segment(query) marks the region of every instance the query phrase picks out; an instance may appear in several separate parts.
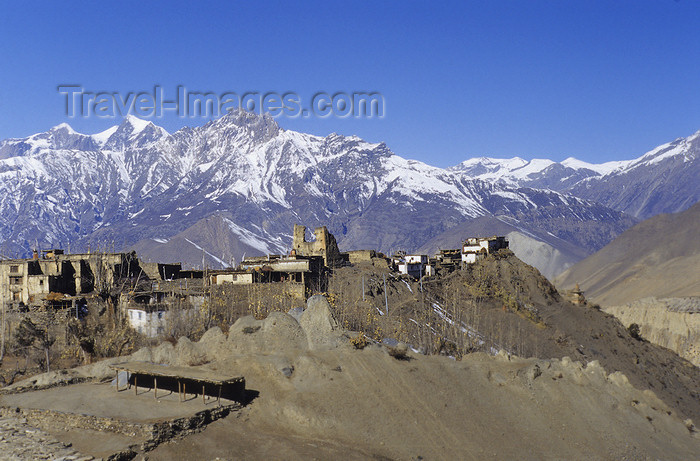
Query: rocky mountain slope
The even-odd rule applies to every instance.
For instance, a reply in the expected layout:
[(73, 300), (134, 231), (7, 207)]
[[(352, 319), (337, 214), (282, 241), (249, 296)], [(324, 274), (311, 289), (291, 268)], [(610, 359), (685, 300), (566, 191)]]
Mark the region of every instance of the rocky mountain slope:
[(622, 305), (647, 297), (665, 298), (669, 297), (700, 296), (700, 241), (698, 237), (698, 224), (700, 220), (700, 202), (682, 213), (658, 215), (627, 230), (601, 250), (570, 268), (555, 279), (557, 286), (571, 289), (577, 282), (590, 300), (605, 305)]
[[(0, 142), (0, 239), (3, 254), (27, 253), (34, 245), (85, 248), (120, 249), (134, 245), (150, 254), (183, 231), (214, 225), (207, 219), (220, 219), (216, 231), (205, 232), (230, 243), (224, 247), (217, 241), (182, 237), (178, 244), (181, 255), (193, 255), (184, 262), (209, 264), (240, 258), (244, 252), (286, 252), (293, 222), (302, 222), (309, 226), (328, 225), (343, 248), (412, 249), (454, 225), (479, 216), (505, 216), (591, 251), (600, 247), (634, 222), (630, 217), (597, 204), (553, 191), (505, 185), (477, 179), (396, 156), (383, 144), (371, 144), (356, 137), (333, 134), (324, 138), (281, 129), (271, 117), (236, 111), (200, 127), (182, 129), (172, 135), (149, 122), (129, 116), (120, 125), (93, 136), (77, 133), (64, 124), (24, 139), (11, 139)], [(598, 232), (580, 232), (593, 225)]]
[(493, 354), (500, 350), (524, 357), (537, 357), (543, 359), (568, 357), (586, 363), (596, 360), (608, 371), (615, 370), (622, 372), (636, 388), (653, 390), (658, 397), (687, 417), (696, 419), (700, 412), (700, 370), (668, 349), (634, 338), (614, 316), (588, 305), (572, 305), (534, 268), (522, 262), (508, 250), (500, 250), (464, 270), (420, 282), (403, 279), (383, 268), (369, 264), (338, 268), (327, 288), (340, 323), (380, 341), (388, 337), (413, 345), (421, 351), (464, 357), (476, 351)]
[[(504, 221), (515, 228), (516, 251), (551, 275), (603, 246), (636, 220), (615, 208), (641, 216), (686, 206), (698, 198), (694, 177), (697, 136), (661, 147), (635, 161), (593, 165), (571, 159), (564, 162), (474, 159), (445, 170), (397, 156), (383, 143), (372, 144), (353, 136), (332, 135), (321, 137), (284, 130), (271, 118), (236, 110), (201, 127), (185, 128), (171, 134), (151, 123), (129, 116), (119, 125), (94, 135), (79, 134), (65, 124), (23, 139), (10, 139), (0, 142), (0, 254), (27, 255), (34, 246), (118, 250), (134, 247), (149, 255), (178, 253), (176, 260), (192, 265), (219, 267), (247, 254), (288, 251), (292, 224), (327, 225), (343, 249), (374, 248), (387, 252), (400, 249), (413, 251), (452, 228), (456, 240), (466, 237), (458, 226), (480, 216)], [(557, 260), (534, 256), (537, 247), (543, 248)], [(670, 200), (670, 183), (682, 189)]]
[(683, 211), (700, 200), (700, 185), (697, 180), (700, 175), (700, 131), (688, 137), (680, 138), (657, 147), (636, 159), (624, 161), (614, 161), (601, 164), (591, 164), (572, 158), (559, 162), (543, 159), (524, 160), (517, 157), (510, 159), (476, 158), (468, 160), (450, 169), (470, 177), (507, 184), (511, 186), (528, 187), (553, 190), (568, 193), (581, 198), (588, 199), (639, 218), (645, 219), (660, 213), (671, 213)]

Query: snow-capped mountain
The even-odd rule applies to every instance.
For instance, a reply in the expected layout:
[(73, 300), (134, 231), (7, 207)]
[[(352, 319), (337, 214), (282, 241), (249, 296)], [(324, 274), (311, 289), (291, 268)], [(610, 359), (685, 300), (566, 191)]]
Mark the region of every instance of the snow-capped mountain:
[[(30, 137), (0, 141), (0, 239), (4, 254), (27, 254), (35, 245), (82, 249), (88, 246), (119, 250), (134, 247), (157, 258), (167, 254), (195, 265), (221, 266), (246, 254), (288, 251), (293, 223), (328, 226), (344, 249), (375, 248), (383, 251), (416, 249), (435, 236), (475, 217), (495, 216), (529, 235), (550, 235), (552, 241), (580, 248), (589, 255), (637, 221), (633, 218), (595, 202), (562, 192), (630, 167), (626, 163), (590, 165), (571, 159), (564, 162), (480, 159), (471, 160), (446, 170), (394, 155), (384, 143), (370, 143), (356, 137), (333, 134), (321, 137), (282, 129), (272, 118), (237, 110), (199, 127), (185, 128), (171, 134), (152, 123), (127, 116), (121, 124), (94, 135), (79, 134), (64, 124)], [(568, 187), (545, 187), (545, 182), (570, 183)]]
[(546, 159), (539, 159), (525, 160), (519, 157), (515, 157), (508, 159), (501, 159), (484, 157), (470, 159), (447, 169), (451, 171), (461, 173), (471, 178), (503, 183), (512, 186), (532, 185), (545, 178), (558, 181), (558, 188), (564, 188), (561, 183), (574, 183), (588, 177), (603, 176), (617, 170), (623, 169), (630, 162), (622, 161), (609, 162), (601, 164), (593, 164), (581, 161), (574, 158), (569, 158), (561, 162), (556, 162)]
[(700, 200), (700, 131), (686, 138), (680, 138), (656, 148), (637, 159), (625, 163), (622, 168), (616, 169), (605, 175), (597, 177), (591, 177), (569, 188), (568, 192), (580, 197), (596, 201), (639, 218), (644, 219), (663, 213), (674, 213), (684, 211)]
[(469, 178), (486, 180), (514, 187), (527, 187), (552, 190), (591, 200), (642, 219), (661, 213), (681, 212), (700, 200), (700, 131), (692, 135), (660, 146), (634, 160), (608, 162), (601, 164), (592, 164), (572, 158), (559, 162), (543, 159), (526, 160), (516, 157), (509, 159), (497, 159), (485, 157), (470, 159), (448, 169)]

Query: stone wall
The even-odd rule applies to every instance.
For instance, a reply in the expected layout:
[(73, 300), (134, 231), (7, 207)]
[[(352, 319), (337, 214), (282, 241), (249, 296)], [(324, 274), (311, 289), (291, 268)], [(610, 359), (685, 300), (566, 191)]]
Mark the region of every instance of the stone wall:
[(292, 250), (299, 256), (320, 256), (324, 258), (324, 263), (328, 268), (340, 263), (342, 259), (335, 237), (328, 230), (325, 226), (316, 228), (314, 232), (315, 237), (315, 241), (307, 242), (305, 237), (306, 227), (295, 224), (294, 226)]

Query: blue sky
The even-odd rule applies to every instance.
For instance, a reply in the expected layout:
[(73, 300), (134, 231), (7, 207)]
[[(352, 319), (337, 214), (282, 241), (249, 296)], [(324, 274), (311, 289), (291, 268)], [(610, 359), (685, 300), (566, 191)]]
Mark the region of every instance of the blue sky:
[[(88, 91), (147, 91), (159, 84), (168, 95), (180, 84), (192, 91), (279, 92), (293, 91), (306, 98), (319, 91), (378, 91), (385, 97), (386, 111), (384, 119), (278, 118), (281, 127), (322, 135), (335, 132), (386, 142), (396, 154), (444, 167), (475, 156), (565, 159), (570, 156), (592, 162), (634, 158), (657, 145), (700, 130), (700, 2), (688, 0), (620, 1), (482, 1), (476, 2), (120, 2), (2, 3), (0, 18), (0, 139), (25, 136), (64, 122), (85, 133), (96, 133), (116, 123), (114, 119), (68, 118), (58, 84), (79, 84)], [(206, 120), (171, 116), (152, 120), (172, 132), (184, 125), (202, 125)]]

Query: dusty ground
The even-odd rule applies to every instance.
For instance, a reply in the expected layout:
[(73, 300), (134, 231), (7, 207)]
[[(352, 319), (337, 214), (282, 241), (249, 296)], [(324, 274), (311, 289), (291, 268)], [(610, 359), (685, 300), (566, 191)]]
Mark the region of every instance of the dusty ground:
[[(210, 399), (204, 404), (201, 398), (188, 394), (187, 401), (180, 403), (176, 393), (160, 390), (156, 401), (153, 390), (140, 387), (136, 396), (133, 389), (116, 391), (114, 386), (107, 383), (84, 383), (69, 386), (57, 387), (38, 391), (0, 396), (0, 406), (40, 409), (48, 409), (61, 412), (70, 412), (137, 422), (150, 422), (176, 418), (193, 414), (199, 411), (217, 406), (216, 399)], [(229, 403), (224, 398), (223, 403)]]
[[(214, 423), (201, 432), (168, 442), (138, 456), (153, 459), (470, 459), (578, 460), (599, 459), (700, 459), (700, 439), (689, 421), (685, 422), (676, 409), (660, 400), (652, 391), (634, 387), (623, 374), (603, 369), (596, 360), (584, 365), (566, 358), (548, 360), (515, 358), (503, 353), (495, 357), (481, 353), (469, 354), (459, 361), (446, 357), (409, 354), (405, 361), (390, 356), (387, 348), (372, 345), (358, 351), (349, 343), (349, 336), (331, 318), (327, 302), (312, 298), (299, 323), (289, 315), (277, 313), (260, 322), (250, 317), (239, 320), (225, 336), (219, 329), (210, 330), (198, 344), (182, 339), (174, 346), (169, 343), (136, 353), (130, 359), (172, 364), (205, 363), (204, 367), (228, 374), (242, 374), (255, 397), (244, 409)], [(6, 404), (113, 416), (150, 418), (185, 410), (171, 395), (158, 404), (149, 394), (118, 393), (104, 385), (83, 384), (1, 397)], [(124, 440), (105, 432), (97, 434), (56, 430), (53, 435), (85, 454), (105, 456), (105, 447), (118, 447)], [(108, 377), (104, 363), (64, 373), (37, 377), (36, 383), (47, 383), (75, 376)]]
[[(179, 441), (162, 445), (149, 454), (149, 459), (165, 460), (197, 455), (201, 459), (313, 458), (318, 459), (357, 458), (425, 459), (696, 459), (700, 454), (700, 442), (666, 406), (652, 395), (634, 389), (620, 375), (607, 376), (601, 368), (594, 365), (583, 368), (578, 364), (488, 357), (478, 354), (459, 362), (446, 358), (421, 356), (409, 361), (398, 361), (376, 347), (362, 351), (318, 351), (287, 359), (295, 371), (289, 379), (278, 373), (281, 357), (253, 356), (227, 360), (219, 366), (242, 371), (247, 376), (250, 387), (260, 391), (260, 396), (236, 418), (229, 417), (216, 423), (203, 432)], [(542, 374), (536, 377), (535, 364)]]

